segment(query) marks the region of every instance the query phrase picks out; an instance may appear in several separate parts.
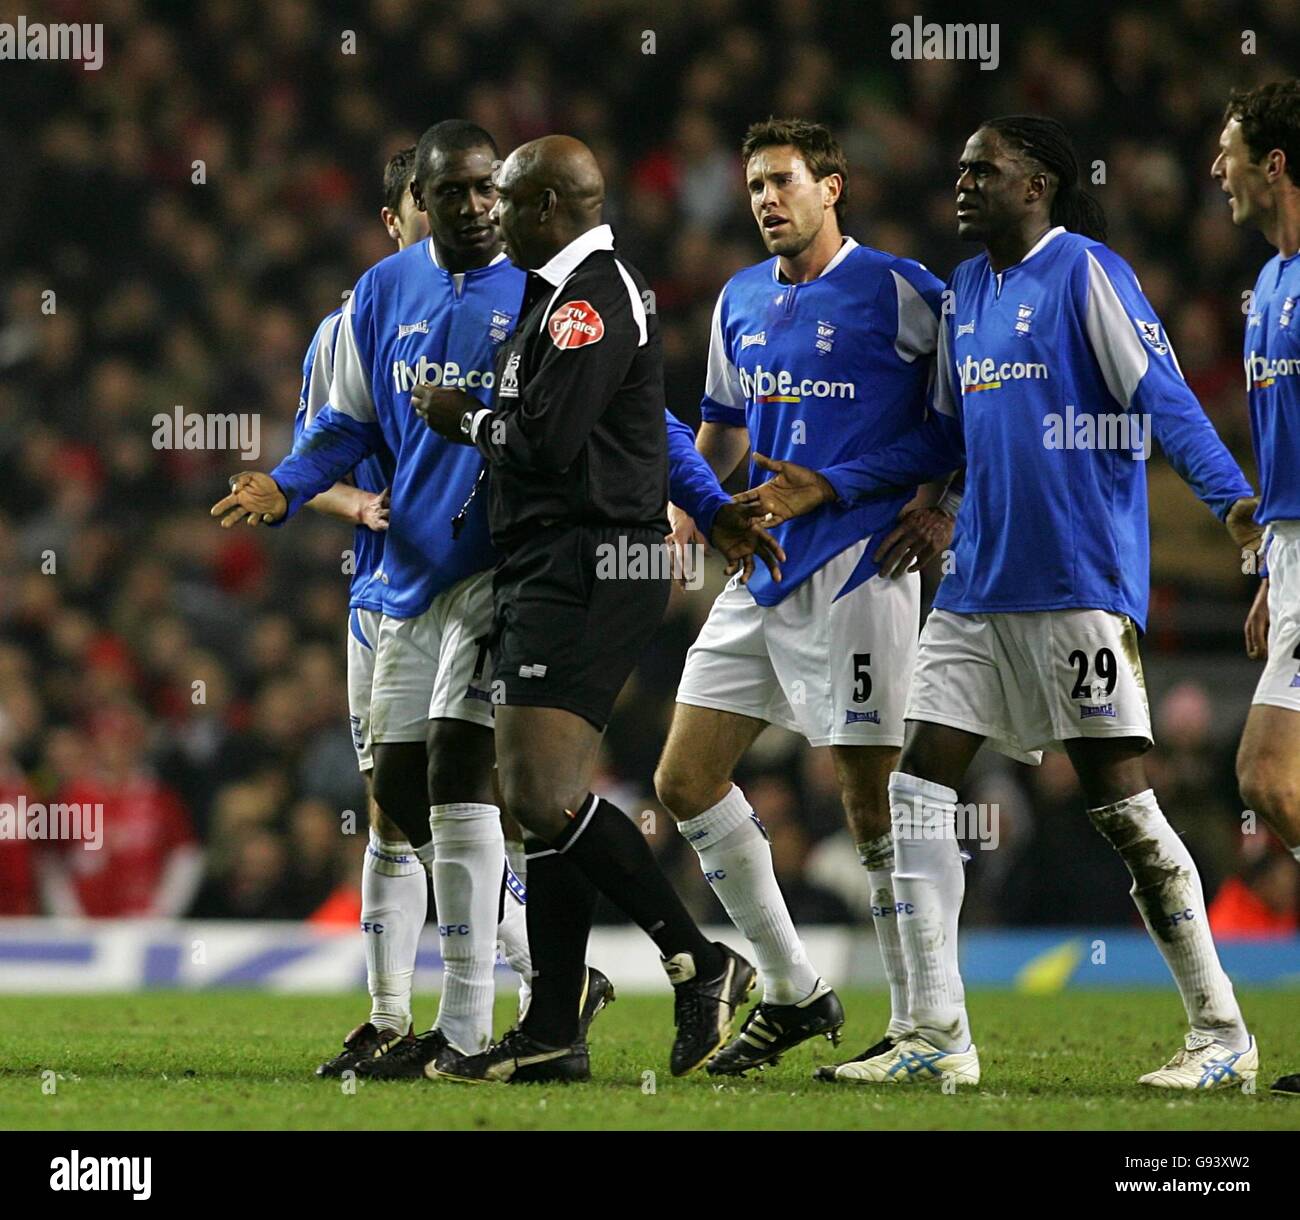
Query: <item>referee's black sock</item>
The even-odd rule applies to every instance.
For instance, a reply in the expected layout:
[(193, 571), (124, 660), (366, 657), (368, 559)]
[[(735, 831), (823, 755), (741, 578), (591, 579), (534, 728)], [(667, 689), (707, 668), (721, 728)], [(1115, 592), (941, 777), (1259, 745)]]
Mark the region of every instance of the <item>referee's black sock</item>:
[(585, 957), (598, 892), (575, 862), (538, 841), (530, 839), (527, 845), (527, 898), (525, 909), (533, 975), (531, 998), (521, 1028), (531, 1037), (548, 1046), (568, 1046), (577, 1039), (580, 1001), (586, 973)]
[(602, 893), (650, 936), (665, 959), (685, 951), (692, 954), (698, 979), (711, 979), (723, 969), (723, 958), (716, 946), (706, 940), (661, 870), (641, 832), (619, 808), (592, 793), (567, 829), (553, 844), (557, 851), (571, 860)]

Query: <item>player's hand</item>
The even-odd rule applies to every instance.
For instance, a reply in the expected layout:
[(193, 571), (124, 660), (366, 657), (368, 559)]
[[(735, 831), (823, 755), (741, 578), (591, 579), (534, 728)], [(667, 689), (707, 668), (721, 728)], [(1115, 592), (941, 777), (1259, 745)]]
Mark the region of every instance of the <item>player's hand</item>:
[(1260, 579), (1259, 588), (1245, 623), (1245, 643), (1248, 657), (1253, 660), (1266, 660), (1268, 655), (1268, 634), (1270, 621), (1268, 601), (1269, 581), (1267, 577)]
[(211, 508), (209, 515), (222, 518), (221, 524), (224, 529), (244, 520), (250, 525), (255, 526), (262, 522), (270, 524), (284, 517), (288, 509), (287, 500), (276, 482), (267, 474), (255, 471), (244, 471), (230, 478), (230, 493)]
[(883, 576), (891, 578), (918, 571), (935, 556), (947, 548), (952, 540), (954, 518), (936, 506), (919, 508), (900, 514), (898, 526), (885, 537), (873, 555)]
[(672, 560), (675, 582), (683, 589), (687, 589), (693, 561), (689, 547), (707, 547), (707, 540), (699, 530), (693, 518), (682, 509), (670, 502), (668, 508), (669, 533), (666, 537)]
[(414, 411), (431, 429), (452, 442), (470, 444), (470, 438), (461, 430), (461, 420), (466, 411), (477, 411), (483, 404), (463, 390), (439, 387), (426, 383), (421, 383), (412, 390), (411, 404)]
[(755, 518), (762, 527), (774, 527), (795, 517), (807, 514), (823, 504), (833, 501), (836, 497), (830, 484), (820, 473), (788, 461), (776, 461), (756, 452), (752, 455), (755, 466), (772, 473), (774, 477), (733, 497), (736, 503), (744, 505), (759, 505), (760, 511)]
[(1264, 528), (1254, 521), (1254, 514), (1259, 506), (1259, 496), (1239, 498), (1231, 507), (1224, 522), (1234, 542), (1244, 550), (1258, 551)]
[(362, 502), (358, 513), (357, 524), (376, 532), (386, 531), (389, 527), (390, 509), (390, 488), (385, 488), (381, 493), (366, 493), (366, 497)]
[(742, 583), (747, 583), (753, 571), (755, 555), (765, 564), (774, 581), (779, 582), (783, 579), (779, 564), (785, 561), (786, 555), (781, 546), (769, 532), (756, 523), (761, 510), (759, 506), (738, 504), (734, 502), (722, 506), (715, 516), (709, 541), (727, 562), (726, 572), (729, 576), (740, 570)]

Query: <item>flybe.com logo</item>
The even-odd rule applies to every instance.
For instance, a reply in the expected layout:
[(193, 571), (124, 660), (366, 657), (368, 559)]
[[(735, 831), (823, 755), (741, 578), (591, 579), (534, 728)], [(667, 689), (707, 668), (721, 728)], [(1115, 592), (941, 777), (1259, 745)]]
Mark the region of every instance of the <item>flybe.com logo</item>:
[(758, 365), (752, 370), (738, 369), (743, 395), (756, 404), (773, 403), (799, 403), (805, 398), (855, 399), (856, 389), (853, 383), (806, 378), (796, 381), (788, 370), (772, 371)]
[(969, 355), (959, 366), (963, 394), (1002, 388), (1003, 382), (1019, 380), (1047, 380), (1049, 375), (1046, 364), (1016, 361), (997, 363), (991, 358), (979, 360)]
[(495, 379), (493, 370), (482, 371), (477, 369), (463, 370), (454, 360), (441, 364), (422, 357), (413, 365), (404, 360), (395, 361), (392, 366), (395, 393), (411, 392), (417, 384), (425, 383), (452, 388), (471, 389), (478, 388), (491, 389)]
[(1251, 353), (1245, 360), (1248, 389), (1261, 389), (1271, 387), (1279, 377), (1300, 375), (1300, 358), (1283, 358), (1271, 359), (1259, 353)]

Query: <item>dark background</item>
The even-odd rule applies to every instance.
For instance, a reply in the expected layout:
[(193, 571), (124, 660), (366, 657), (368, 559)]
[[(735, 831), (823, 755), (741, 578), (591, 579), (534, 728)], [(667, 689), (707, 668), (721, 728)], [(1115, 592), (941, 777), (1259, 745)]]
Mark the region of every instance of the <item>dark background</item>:
[[(1111, 223), (1111, 244), (1133, 264), (1207, 413), (1253, 475), (1241, 364), (1242, 298), (1271, 251), (1257, 234), (1236, 232), (1210, 170), (1228, 89), (1290, 75), (1300, 61), (1300, 6), (1293, 3), (924, 4), (926, 21), (998, 21), (1000, 65), (891, 59), (892, 24), (913, 18), (913, 4), (731, 0), (515, 3), (511, 0), (142, 3), (0, 3), (0, 20), (103, 22), (107, 57), (97, 73), (71, 63), (0, 63), (0, 800), (102, 799), (110, 842), (94, 859), (0, 843), (0, 909), (326, 918), (354, 902), (363, 834), (340, 834), (342, 811), (364, 808), (347, 729), (344, 665), (347, 527), (306, 513), (284, 532), (220, 531), (205, 513), (240, 463), (237, 454), (154, 449), (152, 416), (173, 410), (259, 413), (264, 470), (288, 449), (304, 350), (316, 325), (368, 265), (392, 251), (378, 218), (384, 161), (439, 118), (469, 116), (494, 133), (503, 151), (553, 130), (584, 138), (602, 161), (619, 247), (652, 281), (664, 339), (670, 407), (697, 423), (711, 308), (727, 276), (764, 256), (743, 196), (738, 150), (747, 123), (774, 113), (829, 122), (850, 157), (847, 233), (947, 273), (972, 251), (955, 240), (951, 197), (960, 147), (982, 117), (1032, 109), (1066, 121)], [(1212, 894), (1232, 877), (1235, 917), (1219, 908), (1221, 934), (1242, 916), (1295, 927), (1296, 869), (1260, 835), (1243, 836), (1231, 758), (1258, 671), (1241, 649), (1241, 625), (1254, 588), (1222, 529), (1158, 457), (1150, 464), (1154, 594), (1145, 654), (1158, 742), (1151, 769), (1164, 809), (1187, 838)], [(985, 758), (963, 798), (999, 804), (1000, 848), (973, 854), (966, 919), (1000, 923), (1133, 922), (1126, 872), (1088, 825), (1069, 767), (1057, 757), (1037, 771)], [(744, 768), (747, 793), (773, 835), (779, 873), (799, 921), (861, 918), (866, 889), (841, 818), (828, 756), (770, 729)], [(628, 688), (608, 737), (602, 784), (628, 811), (654, 810), (651, 778), (685, 651), (709, 607), (710, 591), (676, 595), (654, 650)], [(661, 813), (652, 840), (698, 910), (721, 917), (690, 854)]]

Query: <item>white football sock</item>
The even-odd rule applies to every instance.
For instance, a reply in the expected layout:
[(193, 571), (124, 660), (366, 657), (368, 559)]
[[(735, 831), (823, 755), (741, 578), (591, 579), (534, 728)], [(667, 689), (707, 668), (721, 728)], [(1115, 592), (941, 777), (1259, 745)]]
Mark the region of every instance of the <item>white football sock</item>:
[(735, 784), (716, 805), (695, 817), (678, 823), (678, 829), (699, 855), (704, 874), (736, 927), (750, 940), (764, 985), (764, 1000), (770, 1004), (794, 1004), (811, 995), (818, 987), (819, 977), (809, 961), (776, 880), (769, 843), (742, 791)]
[(857, 846), (859, 857), (867, 872), (873, 921), (890, 994), (891, 1016), (885, 1035), (896, 1041), (913, 1029), (909, 1008), (907, 967), (899, 932), (892, 874), (895, 862), (894, 843), (892, 833), (885, 833), (875, 839)]
[(531, 995), (531, 982), (532, 970), (527, 935), (526, 904), (526, 890), (523, 880), (515, 871), (509, 857), (510, 846), (507, 842), (507, 856), (502, 915), (497, 934), (499, 954), (519, 977), (518, 1017), (521, 1021), (526, 1013)]
[(491, 1042), (498, 915), (504, 846), (498, 807), (474, 802), (431, 806), (430, 825), (436, 851), (432, 873), (444, 969), (443, 986), (436, 1026), (454, 1047), (466, 1055), (484, 1051)]
[(418, 942), (427, 914), (428, 893), (425, 869), (406, 841), (384, 841), (372, 828), (363, 866), (361, 916), (367, 971), (367, 983), (372, 1001), (370, 1021), (377, 1029), (406, 1034), (412, 1025), (411, 996)]
[(972, 1044), (957, 953), (959, 915), (964, 895), (964, 869), (955, 832), (955, 790), (902, 772), (892, 772), (888, 783), (895, 851), (893, 882), (899, 934), (907, 966), (910, 1015), (916, 1029), (930, 1042), (944, 1051), (965, 1051)]
[(1186, 846), (1163, 815), (1150, 788), (1117, 803), (1089, 811), (1089, 818), (1120, 855), (1135, 880), (1131, 893), (1150, 934), (1165, 959), (1178, 986), (1192, 1031), (1218, 1039), (1237, 1052), (1247, 1048), (1249, 1039), (1230, 981), (1219, 962), (1209, 926), (1200, 878)]

